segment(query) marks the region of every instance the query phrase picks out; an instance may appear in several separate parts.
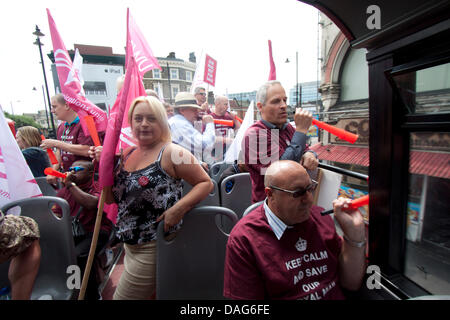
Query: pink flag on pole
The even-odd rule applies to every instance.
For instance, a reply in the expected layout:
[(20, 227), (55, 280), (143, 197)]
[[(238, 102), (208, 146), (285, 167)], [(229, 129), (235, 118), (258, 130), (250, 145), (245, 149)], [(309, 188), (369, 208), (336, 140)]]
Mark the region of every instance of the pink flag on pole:
[(48, 18), (54, 53), (55, 63), (61, 87), (61, 90), (67, 103), (78, 114), (85, 135), (90, 135), (84, 119), (87, 114), (93, 117), (97, 131), (100, 132), (105, 131), (107, 126), (107, 113), (95, 105), (82, 95), (83, 89), (75, 67), (74, 67), (70, 57), (56, 27), (55, 23), (50, 13), (49, 9), (47, 9)]
[(268, 80), (276, 80), (276, 68), (273, 60), (272, 51), (272, 47), (271, 40), (268, 40), (269, 50), (270, 67), (270, 71)]
[(203, 81), (213, 86), (215, 86), (215, 82), (217, 66), (217, 61), (209, 56), (210, 55), (206, 55), (205, 60), (205, 64), (204, 77)]
[(0, 108), (0, 185), (0, 207), (12, 201), (28, 198), (42, 196), (42, 193), (34, 178), (30, 169), (10, 129), (2, 109)]
[(122, 88), (111, 111), (111, 114), (106, 131), (100, 163), (99, 170), (99, 184), (102, 189), (106, 186), (112, 186), (114, 181), (113, 175), (114, 159), (121, 134), (123, 120), (127, 120), (128, 110), (132, 101), (137, 97), (146, 95), (144, 86), (143, 86), (135, 60), (133, 56), (128, 56), (128, 68), (126, 72), (124, 83)]
[[(139, 72), (142, 78), (146, 72), (157, 68), (162, 70), (157, 60), (139, 28), (130, 13), (128, 7), (127, 12), (127, 37), (126, 56), (128, 57), (132, 54), (134, 56)], [(128, 58), (126, 62), (128, 63)]]

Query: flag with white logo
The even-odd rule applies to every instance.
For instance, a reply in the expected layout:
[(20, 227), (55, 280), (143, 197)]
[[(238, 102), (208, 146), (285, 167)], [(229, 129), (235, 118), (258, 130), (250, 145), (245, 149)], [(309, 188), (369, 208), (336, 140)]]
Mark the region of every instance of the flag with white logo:
[[(144, 74), (149, 71), (153, 69), (158, 69), (162, 70), (159, 64), (157, 59), (154, 55), (151, 49), (141, 31), (133, 18), (130, 13), (128, 7), (127, 12), (127, 38), (126, 55), (129, 56), (132, 54), (134, 56), (141, 78), (143, 78)], [(128, 64), (128, 57), (126, 62)]]
[(10, 129), (0, 105), (0, 107), (0, 184), (0, 207), (12, 201), (34, 197), (42, 196), (42, 193), (16, 141)]
[(55, 63), (59, 80), (60, 80), (61, 90), (67, 103), (78, 115), (85, 135), (90, 135), (85, 120), (85, 116), (92, 116), (94, 120), (95, 125), (98, 132), (102, 132), (106, 130), (107, 122), (107, 117), (106, 112), (101, 109), (84, 97), (82, 93), (82, 85), (76, 70), (74, 66), (58, 31), (55, 23), (50, 13), (49, 8), (47, 11), (49, 25), (53, 46)]

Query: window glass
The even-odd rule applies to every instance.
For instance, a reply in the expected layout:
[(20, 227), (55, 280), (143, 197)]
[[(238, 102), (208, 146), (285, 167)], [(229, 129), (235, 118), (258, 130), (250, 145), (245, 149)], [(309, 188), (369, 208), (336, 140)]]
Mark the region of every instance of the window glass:
[(186, 71), (186, 81), (192, 81), (192, 72), (190, 71)]
[(161, 78), (161, 74), (159, 69), (153, 69), (153, 78), (159, 79)]
[(446, 132), (411, 132), (410, 137), (411, 147), (409, 169), (409, 192), (407, 208), (406, 229), (406, 249), (404, 274), (413, 281), (432, 294), (450, 294), (450, 205), (449, 197), (450, 183), (450, 134)]
[(179, 76), (178, 69), (171, 68), (170, 71), (170, 75), (171, 79), (175, 79), (173, 80), (179, 79)]
[(393, 77), (398, 90), (409, 114), (425, 114), (450, 112), (450, 63), (440, 65), (403, 74), (397, 75)]

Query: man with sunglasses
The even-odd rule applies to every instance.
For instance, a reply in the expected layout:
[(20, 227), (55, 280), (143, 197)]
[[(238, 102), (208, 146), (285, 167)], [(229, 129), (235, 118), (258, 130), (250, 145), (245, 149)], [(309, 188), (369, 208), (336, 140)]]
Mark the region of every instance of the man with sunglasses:
[[(92, 239), (97, 213), (97, 209), (100, 193), (99, 187), (94, 181), (93, 177), (94, 173), (94, 166), (91, 161), (79, 160), (74, 162), (66, 173), (67, 177), (63, 181), (64, 187), (58, 190), (57, 195), (67, 201), (70, 207), (70, 213), (71, 217), (78, 217), (86, 233), (84, 236), (74, 236), (75, 248), (77, 259), (77, 263), (82, 270), (82, 275), (84, 272), (84, 268), (86, 264)], [(97, 252), (106, 244), (109, 238), (112, 226), (112, 223), (106, 218), (106, 214), (103, 214), (97, 247)], [(100, 297), (98, 291), (98, 283), (96, 283), (95, 272), (91, 272), (86, 293), (86, 300), (96, 300)], [(57, 215), (62, 214), (61, 208), (55, 206), (52, 210)]]
[(278, 160), (292, 160), (301, 163), (307, 170), (314, 170), (318, 167), (318, 162), (316, 154), (306, 146), (307, 137), (306, 135), (312, 122), (312, 113), (297, 107), (294, 117), (295, 128), (288, 122), (287, 113), (287, 97), (285, 91), (280, 82), (273, 80), (267, 82), (259, 88), (256, 97), (256, 104), (261, 116), (261, 120), (257, 121), (246, 130), (242, 143), (242, 150), (244, 150), (245, 162), (249, 172), (252, 184), (252, 202), (255, 203), (264, 199), (264, 172), (271, 163)]
[(266, 197), (265, 202), (241, 219), (232, 230), (227, 245), (224, 274), (224, 296), (233, 299), (304, 299), (308, 300), (331, 299), (345, 299), (343, 289), (356, 290), (360, 288), (365, 271), (365, 231), (363, 218), (358, 211), (349, 210), (348, 199), (340, 198), (333, 201), (335, 217), (341, 227), (344, 234), (343, 239), (337, 234), (333, 220), (329, 215), (320, 216), (321, 208), (313, 205), (313, 192), (317, 184), (310, 179), (305, 169), (297, 162), (287, 160), (275, 162), (269, 166), (265, 175), (265, 191)]
[(197, 102), (197, 105), (201, 107), (202, 111), (202, 114), (211, 114), (211, 109), (210, 111), (209, 105), (207, 99), (207, 94), (205, 88), (201, 87), (196, 87), (194, 91), (194, 95)]

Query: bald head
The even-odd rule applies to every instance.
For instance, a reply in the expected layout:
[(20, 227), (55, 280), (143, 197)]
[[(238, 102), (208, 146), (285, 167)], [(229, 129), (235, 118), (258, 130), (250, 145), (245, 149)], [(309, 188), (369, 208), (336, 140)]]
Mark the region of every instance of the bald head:
[(215, 112), (216, 114), (221, 116), (225, 115), (226, 112), (228, 108), (228, 98), (224, 96), (218, 95), (215, 99)]
[(286, 160), (281, 160), (273, 163), (268, 167), (265, 176), (265, 192), (267, 196), (267, 204), (273, 213), (287, 225), (293, 225), (305, 221), (309, 219), (310, 211), (313, 201), (312, 193), (308, 191), (299, 196), (294, 196), (294, 193), (302, 190), (306, 190), (311, 183), (311, 180), (305, 169), (297, 162)]
[(307, 172), (299, 163), (289, 160), (280, 160), (274, 162), (267, 168), (264, 179), (264, 183), (265, 187), (270, 187), (268, 186), (273, 185), (284, 188), (288, 186), (292, 180), (293, 176), (302, 178), (309, 179)]

